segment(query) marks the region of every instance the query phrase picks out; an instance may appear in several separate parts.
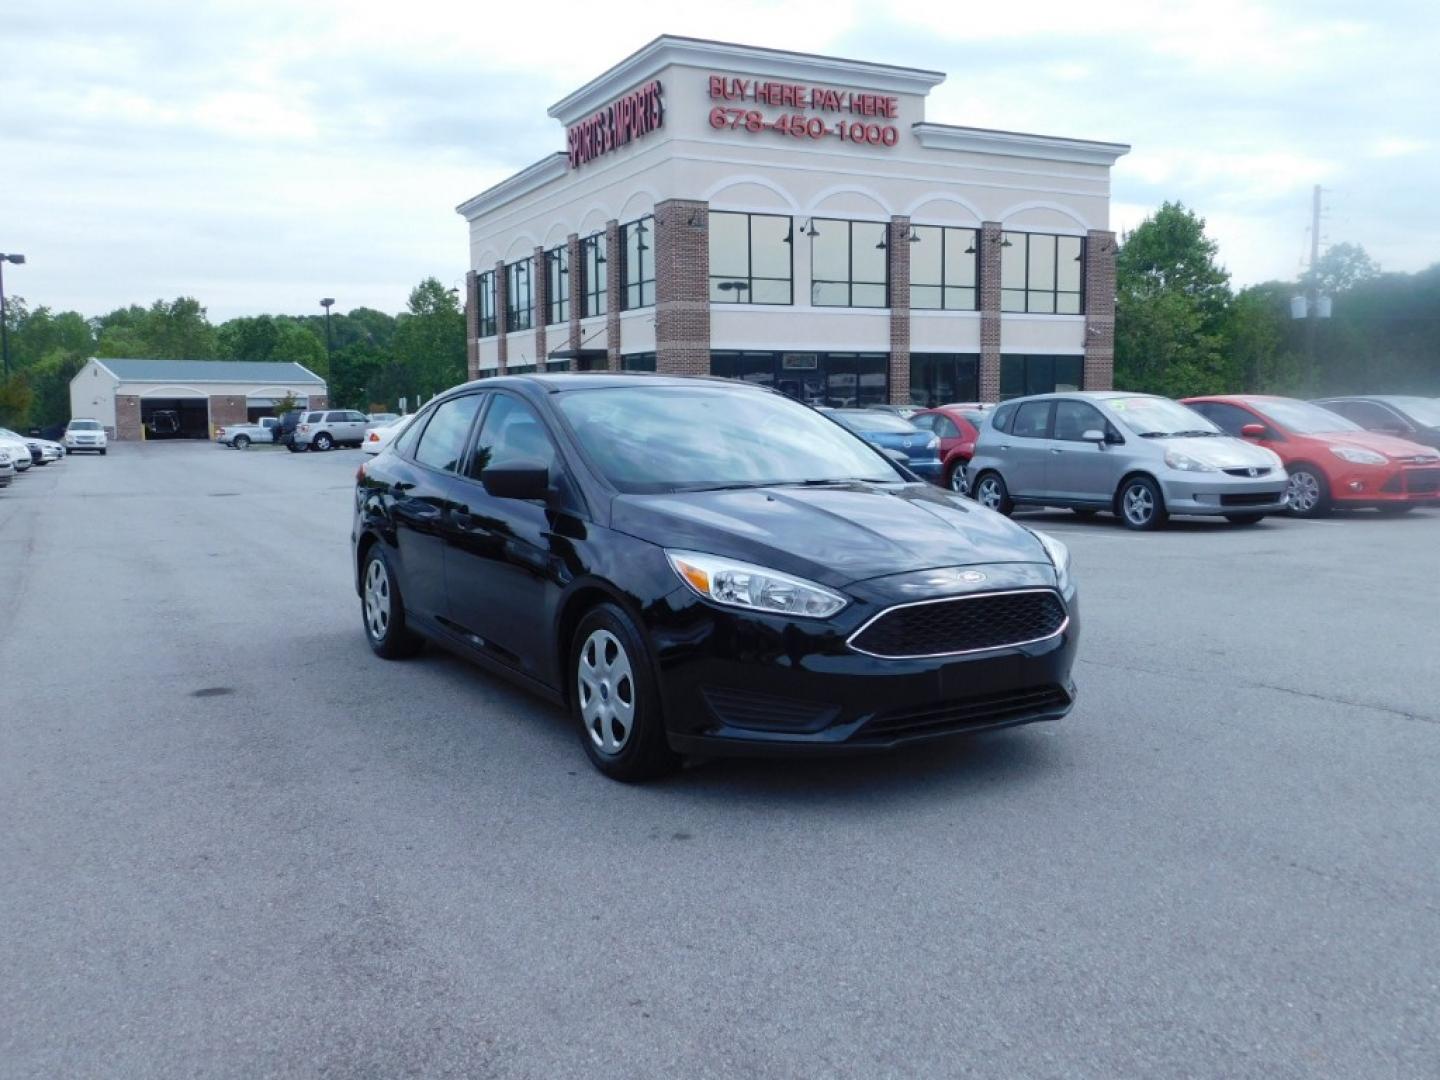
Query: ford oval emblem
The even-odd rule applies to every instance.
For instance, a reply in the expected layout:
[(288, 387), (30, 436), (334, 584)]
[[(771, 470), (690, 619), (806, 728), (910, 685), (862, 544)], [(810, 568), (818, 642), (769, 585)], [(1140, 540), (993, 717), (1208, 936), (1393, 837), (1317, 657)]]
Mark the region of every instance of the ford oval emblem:
[(959, 578), (961, 582), (968, 584), (977, 584), (987, 580), (987, 575), (982, 572), (974, 570), (966, 570), (959, 573)]

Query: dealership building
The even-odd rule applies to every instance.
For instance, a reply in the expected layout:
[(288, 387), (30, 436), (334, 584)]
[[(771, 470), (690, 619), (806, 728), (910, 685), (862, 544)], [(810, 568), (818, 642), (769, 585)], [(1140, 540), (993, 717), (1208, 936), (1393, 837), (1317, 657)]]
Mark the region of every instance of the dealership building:
[(472, 376), (547, 370), (641, 370), (736, 377), (771, 385), (807, 402), (837, 405), (986, 400), (1065, 388), (1108, 389), (1112, 381), (1115, 235), (1110, 228), (1110, 170), (1127, 145), (948, 125), (926, 118), (926, 98), (944, 73), (663, 35), (552, 106), (548, 112), (564, 129), (564, 148), (458, 206), (469, 225), (470, 271), (467, 277), (468, 358)]
[(327, 408), (328, 398), (325, 380), (298, 363), (206, 360), (176, 360), (95, 358), (88, 361), (70, 382), (71, 417), (96, 419), (115, 440), (139, 440), (158, 431), (175, 438), (209, 438), (216, 427), (274, 414), (274, 405), (292, 396), (300, 407)]

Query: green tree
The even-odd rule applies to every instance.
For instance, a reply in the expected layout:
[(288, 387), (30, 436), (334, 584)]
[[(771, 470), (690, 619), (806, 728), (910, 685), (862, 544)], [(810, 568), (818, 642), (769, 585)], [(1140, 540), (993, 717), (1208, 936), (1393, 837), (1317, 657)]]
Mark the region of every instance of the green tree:
[(1216, 264), (1217, 244), (1205, 234), (1205, 220), (1178, 203), (1167, 202), (1125, 237), (1117, 257), (1115, 383), (1122, 388), (1179, 396), (1234, 388), (1238, 374), (1224, 344), (1230, 293), (1228, 273)]
[(427, 397), (465, 380), (465, 319), (455, 291), (446, 288), (433, 276), (422, 281), (410, 294), (407, 313), (398, 320), (393, 343), (393, 354), (410, 378), (410, 393), (418, 393)]
[(1322, 294), (1333, 295), (1379, 277), (1381, 270), (1360, 245), (1343, 242), (1330, 247), (1318, 261), (1314, 271), (1302, 275), (1301, 284), (1306, 287), (1315, 286)]
[(26, 372), (15, 371), (7, 379), (0, 375), (0, 426), (24, 431), (28, 425), (33, 394)]
[(33, 391), (33, 399), (30, 410), (30, 422), (33, 426), (42, 427), (65, 424), (70, 418), (70, 383), (88, 361), (87, 353), (55, 348), (26, 372)]
[(135, 305), (115, 311), (97, 320), (97, 355), (104, 357), (134, 357), (150, 359), (215, 359), (219, 349), (215, 330), (208, 321), (205, 308), (192, 297), (179, 297), (172, 301), (156, 300), (148, 310)]

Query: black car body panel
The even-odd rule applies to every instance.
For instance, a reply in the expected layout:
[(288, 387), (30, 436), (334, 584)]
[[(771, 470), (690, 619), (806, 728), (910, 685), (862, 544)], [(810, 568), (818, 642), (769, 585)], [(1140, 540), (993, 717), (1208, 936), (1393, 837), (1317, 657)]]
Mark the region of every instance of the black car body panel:
[[(543, 502), (492, 497), (479, 481), (422, 465), (393, 444), (361, 468), (352, 538), (356, 587), (368, 545), (382, 543), (401, 585), (407, 617), (417, 631), (557, 701), (567, 700), (570, 637), (581, 614), (601, 598), (623, 606), (646, 635), (671, 743), (678, 750), (718, 753), (872, 749), (946, 734), (1061, 717), (1074, 701), (1070, 673), (1080, 626), (1075, 597), (1030, 531), (959, 496), (922, 482), (843, 482), (649, 495), (619, 494), (591, 466), (552, 398), (557, 393), (603, 386), (693, 382), (648, 374), (496, 377), (454, 389), (430, 407), (462, 394), (516, 394), (539, 416), (558, 453), (551, 497)], [(1038, 641), (949, 656), (883, 660), (852, 648), (850, 637), (893, 605), (965, 598), (1019, 589), (1057, 596), (1065, 614), (1063, 626)], [(672, 569), (665, 550), (691, 550), (765, 566), (840, 591), (850, 602), (830, 618), (805, 618), (725, 607), (694, 592)], [(482, 405), (469, 439), (485, 419)]]

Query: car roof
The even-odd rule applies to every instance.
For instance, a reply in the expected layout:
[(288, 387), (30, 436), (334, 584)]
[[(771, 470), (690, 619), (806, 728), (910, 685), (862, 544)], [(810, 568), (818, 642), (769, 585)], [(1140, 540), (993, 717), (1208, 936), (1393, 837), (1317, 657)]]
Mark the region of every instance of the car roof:
[(555, 393), (572, 390), (639, 385), (660, 386), (682, 386), (706, 383), (717, 386), (727, 386), (769, 393), (768, 388), (740, 380), (708, 376), (683, 376), (640, 371), (620, 372), (597, 372), (536, 373), (494, 376), (473, 380), (463, 385), (467, 388), (479, 388), (530, 385), (549, 393)]

